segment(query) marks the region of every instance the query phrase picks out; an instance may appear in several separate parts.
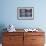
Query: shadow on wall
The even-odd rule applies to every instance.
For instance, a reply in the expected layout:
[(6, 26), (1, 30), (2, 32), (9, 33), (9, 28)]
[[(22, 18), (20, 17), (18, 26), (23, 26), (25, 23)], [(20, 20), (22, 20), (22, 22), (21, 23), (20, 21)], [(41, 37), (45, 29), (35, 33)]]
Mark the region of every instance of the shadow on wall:
[(3, 36), (2, 32), (6, 32), (7, 31), (3, 29), (7, 27), (3, 24), (0, 24), (0, 43), (2, 43), (2, 36)]

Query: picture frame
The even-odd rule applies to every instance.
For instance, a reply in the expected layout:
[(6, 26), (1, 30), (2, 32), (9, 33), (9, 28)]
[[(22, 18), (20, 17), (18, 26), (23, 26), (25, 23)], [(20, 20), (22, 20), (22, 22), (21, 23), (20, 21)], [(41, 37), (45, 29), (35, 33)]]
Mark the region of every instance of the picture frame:
[(34, 7), (18, 7), (17, 10), (17, 16), (18, 20), (33, 20), (34, 18)]

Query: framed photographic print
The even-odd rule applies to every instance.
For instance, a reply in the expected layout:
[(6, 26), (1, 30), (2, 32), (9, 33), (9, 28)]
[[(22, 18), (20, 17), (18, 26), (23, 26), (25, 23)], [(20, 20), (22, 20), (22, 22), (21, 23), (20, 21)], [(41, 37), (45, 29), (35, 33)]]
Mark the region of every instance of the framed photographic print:
[(21, 20), (23, 19), (24, 20), (33, 20), (34, 18), (34, 8), (32, 7), (18, 7), (17, 10), (17, 18)]

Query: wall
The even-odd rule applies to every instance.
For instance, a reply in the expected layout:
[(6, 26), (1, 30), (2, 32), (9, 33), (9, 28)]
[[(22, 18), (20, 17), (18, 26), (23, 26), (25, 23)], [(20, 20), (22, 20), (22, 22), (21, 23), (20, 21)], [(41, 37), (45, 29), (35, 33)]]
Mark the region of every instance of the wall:
[[(4, 24), (6, 26), (10, 24), (12, 24), (17, 28), (27, 28), (31, 27), (29, 28), (34, 27), (39, 27), (39, 26), (44, 29), (46, 28), (46, 24), (45, 26), (46, 22), (45, 19), (46, 21), (46, 7), (45, 3), (46, 5), (46, 0), (16, 0), (18, 1), (14, 0), (1, 0), (1, 11), (0, 20), (0, 24)], [(34, 20), (17, 20), (17, 7), (34, 7)]]
[[(3, 25), (2, 26), (2, 27), (6, 27), (10, 24), (12, 24), (17, 28), (30, 28), (28, 27), (33, 28), (35, 27), (36, 28), (37, 27), (42, 28), (46, 33), (46, 7), (45, 3), (46, 5), (46, 0), (0, 0), (0, 25)], [(17, 20), (17, 7), (34, 7), (34, 20)], [(1, 27), (1, 26), (0, 26), (0, 27)]]

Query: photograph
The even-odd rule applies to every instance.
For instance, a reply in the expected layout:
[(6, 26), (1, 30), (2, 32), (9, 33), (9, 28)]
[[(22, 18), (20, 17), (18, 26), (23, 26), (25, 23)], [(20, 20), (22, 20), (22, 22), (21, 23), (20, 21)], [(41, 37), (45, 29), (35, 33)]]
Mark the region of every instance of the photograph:
[(17, 18), (20, 19), (34, 19), (34, 8), (32, 7), (18, 7), (17, 10)]

